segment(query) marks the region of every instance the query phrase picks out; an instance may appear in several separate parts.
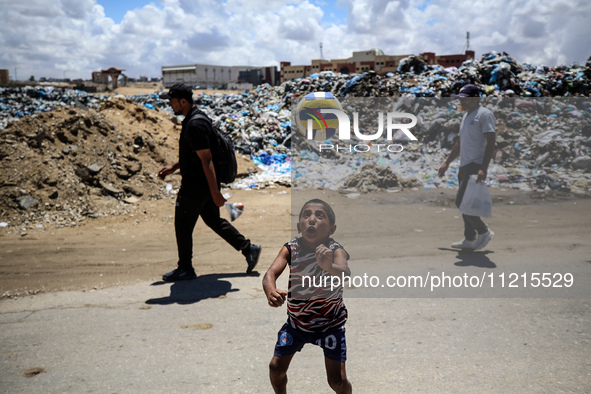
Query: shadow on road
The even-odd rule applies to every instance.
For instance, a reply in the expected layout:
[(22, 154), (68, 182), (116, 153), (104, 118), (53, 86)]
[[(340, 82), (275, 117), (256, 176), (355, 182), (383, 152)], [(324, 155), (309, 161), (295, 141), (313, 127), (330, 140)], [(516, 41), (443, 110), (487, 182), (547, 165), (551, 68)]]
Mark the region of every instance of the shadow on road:
[(451, 251), (458, 254), (455, 257), (461, 261), (454, 262), (454, 265), (461, 267), (473, 266), (483, 268), (497, 268), (496, 264), (489, 259), (487, 255), (495, 252), (490, 251), (475, 251), (467, 249), (460, 249), (462, 250), (447, 248), (439, 248), (439, 250), (446, 251)]
[[(148, 299), (145, 304), (171, 305), (169, 304), (192, 304), (208, 298), (216, 298), (224, 296), (230, 292), (235, 292), (240, 290), (232, 288), (232, 284), (228, 281), (222, 279), (226, 278), (256, 276), (261, 276), (257, 271), (250, 274), (240, 273), (214, 274), (202, 275), (193, 280), (183, 281), (172, 283), (170, 290), (170, 295), (166, 297)], [(159, 281), (151, 284), (151, 286), (158, 286), (168, 284), (170, 282)]]

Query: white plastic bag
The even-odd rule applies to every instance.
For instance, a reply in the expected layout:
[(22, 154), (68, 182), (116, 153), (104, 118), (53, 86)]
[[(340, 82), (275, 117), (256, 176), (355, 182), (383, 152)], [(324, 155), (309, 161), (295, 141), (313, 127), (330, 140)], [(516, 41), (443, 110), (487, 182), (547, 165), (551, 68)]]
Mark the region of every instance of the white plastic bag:
[(245, 206), (241, 203), (225, 203), (226, 208), (230, 216), (232, 222), (238, 218), (243, 212)]
[(471, 175), (468, 182), (461, 204), (459, 208), (460, 212), (472, 216), (476, 216), (489, 218), (492, 217), (492, 199), (488, 190), (488, 187), (485, 182), (476, 183), (477, 175)]

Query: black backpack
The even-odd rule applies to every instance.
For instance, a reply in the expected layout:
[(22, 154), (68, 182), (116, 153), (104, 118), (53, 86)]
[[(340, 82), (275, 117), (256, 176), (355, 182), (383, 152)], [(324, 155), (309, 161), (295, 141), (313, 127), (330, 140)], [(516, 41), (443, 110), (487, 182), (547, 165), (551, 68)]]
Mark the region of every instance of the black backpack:
[(218, 128), (205, 114), (197, 112), (190, 119), (203, 119), (210, 123), (212, 126), (214, 136), (210, 148), (218, 182), (223, 183), (232, 183), (236, 179), (237, 173), (237, 163), (235, 155), (235, 148), (232, 139)]

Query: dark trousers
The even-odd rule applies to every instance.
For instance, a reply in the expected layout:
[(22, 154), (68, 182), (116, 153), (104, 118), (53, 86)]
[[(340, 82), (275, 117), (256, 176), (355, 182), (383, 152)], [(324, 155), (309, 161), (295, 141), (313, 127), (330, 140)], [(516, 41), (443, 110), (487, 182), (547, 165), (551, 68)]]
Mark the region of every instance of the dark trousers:
[[(455, 203), (458, 208), (460, 207), (468, 182), (470, 175), (477, 174), (481, 167), (481, 165), (477, 163), (470, 163), (460, 168), (458, 174), (459, 189), (456, 195)], [(477, 234), (482, 234), (488, 232), (488, 227), (479, 216), (473, 216), (462, 214), (465, 229), (464, 232), (464, 237), (468, 240), (474, 240)]]
[(179, 269), (188, 270), (193, 269), (192, 265), (193, 243), (193, 230), (200, 215), (206, 225), (237, 250), (242, 250), (250, 246), (250, 241), (243, 236), (240, 232), (225, 219), (220, 217), (220, 209), (215, 204), (208, 192), (206, 196), (196, 193), (181, 189), (176, 201), (175, 216), (175, 228), (179, 260), (178, 265)]

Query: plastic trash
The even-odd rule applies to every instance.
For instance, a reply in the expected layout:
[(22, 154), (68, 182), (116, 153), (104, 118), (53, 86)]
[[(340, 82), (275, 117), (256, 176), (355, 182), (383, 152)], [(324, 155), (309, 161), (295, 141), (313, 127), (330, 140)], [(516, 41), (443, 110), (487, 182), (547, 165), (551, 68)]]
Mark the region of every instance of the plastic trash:
[(230, 218), (232, 222), (238, 218), (243, 212), (245, 206), (241, 203), (226, 203), (224, 204), (230, 216)]
[(468, 182), (459, 210), (464, 214), (472, 216), (476, 216), (488, 218), (492, 217), (492, 200), (486, 183), (482, 182), (476, 183), (477, 175), (471, 175)]

